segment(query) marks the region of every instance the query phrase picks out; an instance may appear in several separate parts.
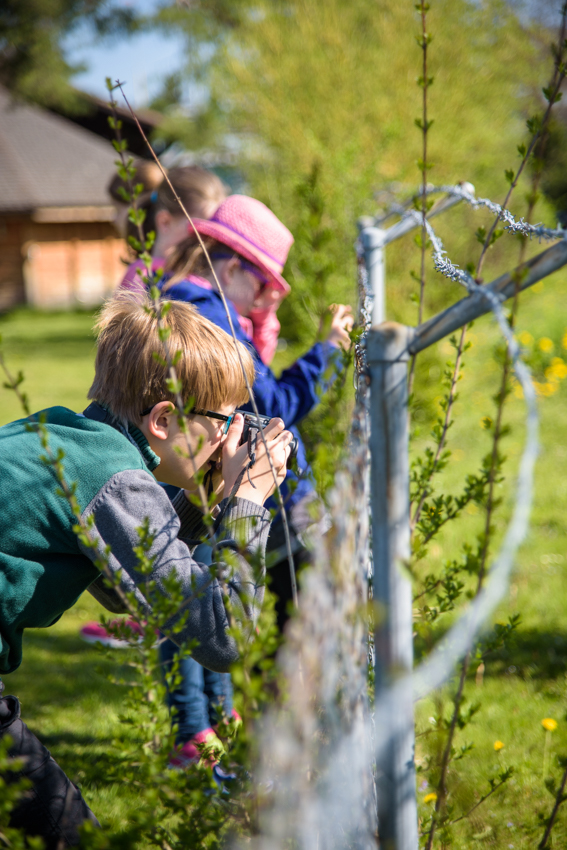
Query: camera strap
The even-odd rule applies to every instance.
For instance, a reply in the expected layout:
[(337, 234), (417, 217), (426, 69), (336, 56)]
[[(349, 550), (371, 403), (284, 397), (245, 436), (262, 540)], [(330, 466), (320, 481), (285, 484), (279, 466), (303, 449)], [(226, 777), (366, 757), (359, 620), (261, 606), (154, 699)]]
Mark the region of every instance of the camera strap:
[[(256, 464), (256, 450), (257, 440), (260, 429), (250, 426), (248, 433), (248, 437), (247, 444), (249, 460), (245, 467), (241, 470), (236, 479), (228, 498), (217, 516), (213, 525), (213, 533), (216, 533), (224, 517), (229, 505), (235, 496), (242, 483), (245, 472), (251, 485), (256, 490), (256, 486), (251, 479), (249, 470)], [(212, 481), (213, 467), (211, 466), (206, 474), (203, 482), (203, 484), (209, 475), (209, 488), (208, 496), (212, 491)]]

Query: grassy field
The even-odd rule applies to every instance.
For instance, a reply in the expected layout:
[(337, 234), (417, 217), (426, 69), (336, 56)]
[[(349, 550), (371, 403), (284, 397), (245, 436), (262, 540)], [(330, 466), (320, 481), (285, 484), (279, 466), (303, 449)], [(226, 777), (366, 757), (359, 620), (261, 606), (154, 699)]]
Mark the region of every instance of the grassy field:
[[(540, 721), (548, 716), (559, 722), (549, 741), (549, 774), (559, 776), (555, 755), (567, 753), (567, 521), (565, 515), (567, 488), (567, 445), (564, 434), (567, 415), (567, 382), (563, 382), (557, 392), (541, 399), (541, 441), (531, 533), (521, 550), (510, 594), (495, 618), (502, 622), (513, 612), (521, 612), (522, 620), (514, 646), (488, 664), (482, 680), (471, 677), (466, 693), (467, 702), (482, 701), (480, 713), (456, 742), (458, 747), (468, 739), (475, 745), (466, 762), (458, 763), (451, 777), (453, 798), (459, 810), (471, 808), (487, 787), (487, 778), (504, 764), (516, 768), (513, 779), (456, 828), (452, 847), (534, 848), (543, 834), (537, 814), (549, 814), (553, 799), (545, 789), (543, 771), (545, 734)], [(118, 782), (113, 746), (120, 729), (121, 690), (108, 682), (108, 675), (120, 675), (120, 653), (107, 657), (79, 640), (79, 627), (101, 611), (87, 593), (59, 623), (49, 630), (29, 630), (25, 636), (23, 667), (5, 679), (8, 690), (21, 696), (24, 717), (70, 774), (82, 787), (86, 798), (101, 820), (118, 829), (139, 802)], [(32, 410), (58, 403), (81, 411), (93, 373), (92, 315), (84, 313), (39, 314), (19, 311), (0, 318), (4, 354), (12, 370), (23, 369)], [(447, 490), (458, 493), (465, 474), (475, 470), (490, 443), (480, 420), (492, 412), (490, 398), (497, 386), (498, 372), (491, 353), (496, 337), (493, 321), (486, 317), (475, 324), (452, 435), (454, 461), (443, 475)], [(557, 274), (524, 297), (518, 331), (529, 331), (536, 341), (550, 338), (557, 356), (567, 355), (560, 345), (567, 326), (567, 314), (563, 307), (567, 274)], [(424, 401), (423, 422), (413, 445), (416, 451), (426, 443), (428, 421), (440, 395), (439, 370), (448, 355), (447, 343), (443, 343), (420, 364), (418, 375)], [(463, 539), (473, 539), (482, 519), (472, 507), (462, 522), (453, 524), (430, 551), (432, 568), (455, 552)], [(513, 397), (508, 411), (513, 430), (504, 444), (511, 481), (523, 442), (523, 402)], [(11, 392), (0, 387), (0, 425), (21, 415)], [(432, 728), (429, 719), (439, 708), (431, 699), (418, 707), (418, 733)], [(558, 817), (553, 847), (567, 847), (567, 808)], [(511, 511), (511, 489), (509, 483), (503, 485), (504, 513)], [(420, 780), (419, 797), (422, 802), (429, 790)], [(493, 743), (502, 741), (505, 747), (496, 753)], [(418, 739), (418, 758), (423, 757), (422, 739)], [(279, 358), (289, 360), (294, 352), (289, 349)], [(504, 528), (504, 518), (498, 520), (499, 532)]]

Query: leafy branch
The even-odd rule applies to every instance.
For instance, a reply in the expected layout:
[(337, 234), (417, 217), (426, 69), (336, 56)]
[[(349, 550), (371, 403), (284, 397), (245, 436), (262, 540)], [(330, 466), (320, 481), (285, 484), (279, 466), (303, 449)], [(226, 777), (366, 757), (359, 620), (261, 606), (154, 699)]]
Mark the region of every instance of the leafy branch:
[[(426, 215), (434, 202), (427, 197), (427, 180), (428, 172), (434, 165), (428, 161), (428, 133), (434, 121), (428, 118), (428, 91), (435, 78), (429, 75), (428, 62), (428, 47), (432, 40), (432, 36), (427, 30), (427, 14), (431, 6), (425, 0), (420, 0), (415, 5), (415, 10), (420, 14), (421, 22), (421, 33), (415, 38), (422, 52), (422, 73), (417, 79), (417, 84), (422, 90), (422, 115), (414, 121), (422, 136), (422, 150), (421, 157), (417, 162), (417, 166), (421, 173), (421, 196), (419, 205), (422, 218), (421, 234), (416, 237), (416, 242), (421, 250), (419, 277), (411, 273), (419, 282), (418, 325), (422, 323), (426, 277), (425, 269), (426, 257), (426, 252), (430, 244), (427, 233), (425, 222)], [(408, 381), (408, 388), (410, 395), (413, 385), (416, 359), (417, 355), (413, 355), (411, 362)], [(418, 202), (416, 198), (415, 205), (418, 210)]]
[[(567, 66), (565, 62), (565, 51), (567, 47), (566, 35), (567, 25), (567, 2), (563, 2), (557, 46), (553, 49), (555, 57), (553, 76), (548, 86), (541, 89), (548, 104), (543, 117), (535, 115), (528, 119), (526, 123), (528, 130), (531, 134), (529, 145), (522, 144), (518, 146), (518, 153), (523, 157), (515, 172), (512, 168), (505, 171), (505, 176), (510, 185), (502, 205), (503, 208), (507, 209), (511, 197), (526, 166), (533, 154), (537, 144), (547, 127), (553, 106), (561, 100), (562, 96), (560, 89), (567, 73)], [(476, 270), (476, 278), (480, 277), (488, 248), (493, 244), (499, 217), (497, 216), (494, 221), (486, 236)]]
[(490, 785), (490, 790), (485, 794), (481, 798), (469, 811), (450, 822), (450, 826), (467, 818), (481, 805), (509, 780), (513, 774), (513, 767), (508, 767), (499, 774), (497, 778), (492, 777), (488, 780)]
[(538, 846), (538, 850), (545, 850), (548, 846), (549, 839), (560, 807), (567, 799), (567, 795), (564, 790), (567, 784), (567, 759), (562, 759), (561, 762), (565, 769), (560, 783), (555, 792), (555, 800), (553, 808), (547, 822), (544, 834)]

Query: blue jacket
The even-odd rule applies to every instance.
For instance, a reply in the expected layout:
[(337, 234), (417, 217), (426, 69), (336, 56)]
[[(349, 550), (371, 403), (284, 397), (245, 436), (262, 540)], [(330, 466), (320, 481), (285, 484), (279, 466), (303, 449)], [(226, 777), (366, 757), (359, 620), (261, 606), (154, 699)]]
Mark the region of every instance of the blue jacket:
[[(298, 439), (297, 464), (300, 479), (291, 495), (288, 484), (292, 480), (297, 480), (297, 476), (290, 470), (282, 487), (282, 495), (288, 509), (313, 490), (313, 486), (302, 440), (295, 426), (318, 402), (324, 374), (335, 347), (325, 342), (316, 344), (277, 378), (269, 367), (263, 363), (255, 346), (240, 326), (238, 314), (232, 302), (227, 301), (237, 339), (246, 345), (255, 359), (256, 377), (253, 389), (259, 412), (270, 417), (280, 417)], [(166, 297), (189, 302), (195, 305), (201, 314), (231, 335), (231, 330), (221, 296), (215, 291), (206, 289), (187, 278), (166, 289)], [(270, 499), (265, 507), (276, 507), (275, 500)], [(253, 410), (249, 403), (244, 409)], [(166, 281), (159, 283), (161, 288)]]

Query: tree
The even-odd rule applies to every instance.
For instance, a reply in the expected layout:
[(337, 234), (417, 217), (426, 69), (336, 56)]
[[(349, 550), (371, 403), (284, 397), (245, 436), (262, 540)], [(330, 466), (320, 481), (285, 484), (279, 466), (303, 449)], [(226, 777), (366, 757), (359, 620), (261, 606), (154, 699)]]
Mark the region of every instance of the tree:
[[(353, 244), (357, 217), (378, 208), (373, 193), (394, 182), (413, 190), (420, 178), (414, 162), (420, 157), (420, 138), (413, 121), (419, 113), (420, 90), (415, 83), (420, 68), (415, 37), (418, 20), (411, 3), (362, 0), (297, 0), (230, 3), (220, 1), (210, 4), (195, 3), (162, 13), (161, 21), (188, 32), (189, 73), (205, 75), (212, 105), (185, 123), (188, 140), (199, 141), (195, 131), (199, 124), (208, 127), (210, 144), (229, 133), (239, 138), (239, 161), (249, 182), (250, 191), (269, 204), (294, 232), (304, 214), (296, 191), (316, 163), (326, 210), (322, 224), (335, 234), (326, 249), (335, 269), (329, 285), (335, 299), (350, 297), (354, 272)], [(431, 75), (436, 79), (430, 95), (431, 116), (435, 122), (430, 134), (431, 181), (471, 180), (481, 194), (496, 197), (506, 193), (503, 163), (511, 168), (517, 156), (516, 147), (537, 94), (530, 81), (545, 78), (544, 64), (547, 59), (532, 31), (503, 0), (485, 0), (474, 4), (461, 0), (435, 0), (428, 15), (434, 42), (431, 49)], [(399, 304), (408, 305), (411, 288), (407, 251), (394, 246), (389, 252), (389, 281), (397, 280), (390, 307), (396, 316)], [(448, 248), (468, 261), (465, 249), (474, 243), (446, 234)], [(293, 287), (300, 295), (307, 294), (310, 284), (298, 270)], [(448, 288), (440, 285), (432, 308), (439, 308)], [(495, 252), (510, 250), (499, 245)]]
[(15, 96), (47, 106), (81, 109), (81, 102), (70, 83), (71, 76), (81, 70), (82, 66), (72, 66), (67, 62), (62, 45), (64, 38), (70, 35), (80, 23), (91, 27), (95, 35), (102, 37), (132, 31), (141, 25), (142, 19), (132, 7), (122, 6), (112, 0), (4, 0), (0, 5), (0, 83), (10, 90)]

